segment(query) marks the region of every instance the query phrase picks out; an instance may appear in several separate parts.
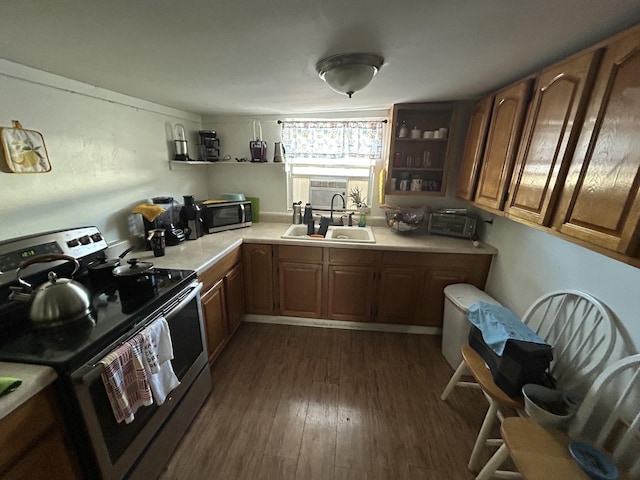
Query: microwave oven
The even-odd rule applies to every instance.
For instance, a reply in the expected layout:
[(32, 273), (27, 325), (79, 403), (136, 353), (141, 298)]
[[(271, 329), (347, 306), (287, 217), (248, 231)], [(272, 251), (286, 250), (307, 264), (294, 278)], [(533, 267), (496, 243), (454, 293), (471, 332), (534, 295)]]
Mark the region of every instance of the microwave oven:
[(211, 233), (240, 228), (247, 227), (252, 225), (252, 206), (250, 201), (224, 201), (226, 202), (203, 203), (203, 221), (206, 232)]
[(477, 217), (465, 215), (435, 212), (430, 214), (428, 226), (428, 232), (434, 234), (451, 236), (463, 238), (472, 238), (476, 235), (477, 221)]

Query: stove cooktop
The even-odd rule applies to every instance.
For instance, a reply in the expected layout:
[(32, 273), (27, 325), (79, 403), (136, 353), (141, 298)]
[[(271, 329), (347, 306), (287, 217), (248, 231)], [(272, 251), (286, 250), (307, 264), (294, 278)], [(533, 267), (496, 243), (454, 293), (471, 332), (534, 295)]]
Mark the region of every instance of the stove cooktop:
[(20, 322), (0, 334), (0, 361), (40, 364), (51, 366), (60, 371), (64, 371), (98, 353), (125, 332), (152, 316), (174, 295), (178, 293), (196, 278), (195, 272), (187, 270), (155, 269), (157, 290), (152, 296), (138, 297), (132, 300), (122, 298), (114, 284), (92, 291), (92, 313), (83, 319), (61, 327), (43, 328), (35, 328), (28, 319), (27, 305), (14, 315), (20, 315)]
[[(123, 334), (148, 319), (161, 313), (162, 307), (196, 278), (195, 272), (190, 270), (153, 269), (156, 287), (152, 290), (123, 296), (117, 290), (115, 280), (107, 285), (92, 285), (86, 270), (86, 265), (106, 249), (106, 242), (96, 227), (81, 227), (57, 232), (49, 232), (0, 243), (0, 361), (38, 364), (51, 366), (62, 373), (86, 361), (106, 348)], [(73, 278), (87, 287), (92, 295), (92, 310), (90, 315), (80, 320), (61, 327), (35, 328), (28, 318), (28, 304), (8, 299), (11, 285), (17, 285), (16, 272), (24, 260), (33, 256), (49, 253), (64, 254), (76, 258), (82, 267)], [(35, 287), (45, 281), (48, 271), (55, 271), (61, 277), (70, 277), (72, 262), (40, 263), (29, 267), (27, 279)]]

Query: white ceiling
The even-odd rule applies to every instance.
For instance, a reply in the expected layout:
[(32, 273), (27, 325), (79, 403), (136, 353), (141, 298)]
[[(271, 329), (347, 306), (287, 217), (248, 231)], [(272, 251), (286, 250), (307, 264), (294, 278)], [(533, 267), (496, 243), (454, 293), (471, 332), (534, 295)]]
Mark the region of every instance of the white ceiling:
[[(621, 30), (640, 22), (639, 0), (421, 0), (228, 0), (224, 1), (200, 0), (177, 1), (155, 0), (1, 0), (0, 5), (0, 57), (86, 83), (172, 107), (200, 114), (269, 114), (330, 112), (389, 108), (393, 103), (471, 98), (490, 91)], [(370, 85), (351, 99), (331, 91), (315, 73), (316, 61), (333, 54), (359, 51), (380, 53), (386, 61)]]

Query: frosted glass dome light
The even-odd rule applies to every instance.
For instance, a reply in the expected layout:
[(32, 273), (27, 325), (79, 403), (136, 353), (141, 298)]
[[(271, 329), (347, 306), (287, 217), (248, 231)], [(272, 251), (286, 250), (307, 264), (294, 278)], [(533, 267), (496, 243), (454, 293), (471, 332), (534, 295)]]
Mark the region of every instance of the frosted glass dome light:
[(367, 86), (383, 64), (384, 59), (379, 55), (368, 53), (352, 53), (348, 54), (341, 54), (328, 57), (318, 62), (316, 66), (316, 69), (320, 77), (328, 84), (330, 88), (339, 93), (345, 94), (351, 98), (353, 94)]

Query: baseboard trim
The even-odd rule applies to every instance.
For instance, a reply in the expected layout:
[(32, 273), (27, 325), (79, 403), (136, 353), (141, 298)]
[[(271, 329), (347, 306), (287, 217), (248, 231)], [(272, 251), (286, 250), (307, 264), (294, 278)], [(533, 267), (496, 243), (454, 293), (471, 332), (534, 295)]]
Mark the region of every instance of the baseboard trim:
[(442, 335), (442, 329), (437, 327), (432, 327), (409, 325), (402, 325), (371, 323), (344, 321), (284, 316), (259, 315), (255, 314), (247, 314), (243, 317), (245, 322), (275, 324), (324, 328), (329, 328), (353, 330), (372, 331), (434, 335)]

